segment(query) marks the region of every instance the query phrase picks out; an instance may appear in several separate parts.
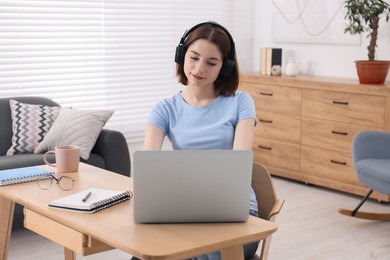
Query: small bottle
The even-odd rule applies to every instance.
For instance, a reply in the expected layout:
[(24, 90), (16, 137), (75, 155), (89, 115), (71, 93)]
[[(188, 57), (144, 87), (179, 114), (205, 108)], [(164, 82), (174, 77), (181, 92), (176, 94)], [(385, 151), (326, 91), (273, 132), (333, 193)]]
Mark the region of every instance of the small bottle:
[(294, 57), (289, 57), (288, 64), (287, 62), (286, 69), (286, 76), (296, 76), (297, 72), (297, 65), (296, 65)]

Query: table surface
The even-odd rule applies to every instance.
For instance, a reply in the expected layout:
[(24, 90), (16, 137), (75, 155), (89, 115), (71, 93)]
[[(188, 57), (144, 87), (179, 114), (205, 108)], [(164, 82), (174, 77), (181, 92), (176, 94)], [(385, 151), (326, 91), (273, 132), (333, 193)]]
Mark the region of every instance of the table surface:
[[(217, 223), (153, 224), (135, 224), (133, 218), (133, 200), (126, 201), (93, 214), (86, 214), (54, 209), (47, 207), (50, 201), (93, 187), (116, 190), (133, 190), (133, 179), (82, 163), (78, 173), (68, 173), (67, 175), (72, 177), (76, 180), (73, 189), (69, 191), (63, 191), (55, 184), (48, 190), (41, 190), (35, 182), (24, 183), (15, 185), (0, 187), (0, 196), (6, 199), (23, 205), (31, 210), (58, 222), (66, 226), (83, 233), (114, 247), (134, 255), (150, 259), (175, 259), (188, 257), (227, 248), (262, 239), (276, 231), (277, 227), (274, 223), (250, 216), (248, 221), (243, 223)], [(39, 167), (52, 170), (49, 166), (39, 166)]]

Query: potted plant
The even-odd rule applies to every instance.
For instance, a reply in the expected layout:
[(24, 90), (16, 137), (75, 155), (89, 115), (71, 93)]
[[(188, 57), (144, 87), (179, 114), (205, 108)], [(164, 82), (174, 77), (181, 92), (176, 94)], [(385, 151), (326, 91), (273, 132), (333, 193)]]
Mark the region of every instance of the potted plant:
[(367, 33), (367, 36), (370, 40), (369, 44), (367, 48), (368, 52), (368, 60), (364, 61), (355, 61), (359, 80), (361, 83), (370, 84), (383, 84), (385, 80), (389, 69), (390, 61), (382, 61), (376, 60), (376, 53), (379, 22), (381, 18), (385, 18), (388, 23), (390, 16), (390, 7), (388, 3), (383, 0), (345, 0), (345, 7), (347, 10), (345, 17), (349, 22), (345, 28), (345, 33), (349, 33), (353, 35)]

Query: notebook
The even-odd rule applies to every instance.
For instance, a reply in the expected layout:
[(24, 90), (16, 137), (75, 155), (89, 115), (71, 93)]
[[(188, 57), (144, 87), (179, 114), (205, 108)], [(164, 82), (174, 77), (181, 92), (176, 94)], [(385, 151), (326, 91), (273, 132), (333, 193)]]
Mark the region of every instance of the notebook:
[(40, 178), (54, 174), (54, 172), (52, 172), (38, 168), (39, 167), (21, 167), (23, 168), (18, 168), (3, 170), (0, 171), (0, 186), (2, 186), (21, 183), (25, 182), (34, 181)]
[(117, 204), (124, 201), (131, 199), (132, 195), (132, 191), (121, 191), (102, 189), (94, 188), (90, 188), (90, 189), (67, 196), (53, 201), (49, 203), (49, 207), (65, 210), (75, 211), (79, 212), (88, 213), (94, 213)]
[(252, 151), (234, 150), (178, 150), (174, 151), (135, 151), (134, 156), (134, 219), (136, 223), (165, 223), (218, 222), (240, 222), (248, 220), (253, 158)]

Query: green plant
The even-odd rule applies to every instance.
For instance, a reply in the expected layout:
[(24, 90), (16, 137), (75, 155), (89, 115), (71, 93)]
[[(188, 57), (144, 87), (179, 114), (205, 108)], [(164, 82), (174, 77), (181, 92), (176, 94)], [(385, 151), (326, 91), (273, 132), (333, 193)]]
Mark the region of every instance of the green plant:
[(371, 39), (368, 48), (368, 57), (369, 61), (375, 61), (375, 50), (376, 52), (379, 23), (381, 16), (383, 16), (386, 18), (386, 22), (388, 22), (390, 17), (390, 7), (388, 3), (382, 0), (345, 0), (345, 7), (347, 10), (345, 17), (349, 22), (346, 27), (344, 32), (352, 34), (361, 34), (365, 32), (368, 33), (367, 37)]

